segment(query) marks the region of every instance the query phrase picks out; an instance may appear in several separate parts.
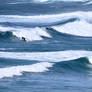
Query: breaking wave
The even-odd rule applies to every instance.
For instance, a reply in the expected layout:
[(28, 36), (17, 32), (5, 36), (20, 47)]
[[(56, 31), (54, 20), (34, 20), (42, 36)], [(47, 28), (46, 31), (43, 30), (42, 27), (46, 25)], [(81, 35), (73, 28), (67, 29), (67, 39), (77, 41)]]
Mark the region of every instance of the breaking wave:
[[(15, 16), (11, 15), (0, 15), (0, 22), (1, 26), (0, 27), (0, 31), (12, 31), (14, 34), (15, 35), (19, 37), (24, 36), (24, 37), (29, 39), (32, 40), (32, 39), (35, 40), (42, 40), (42, 37), (41, 39), (40, 35), (44, 35), (45, 36), (50, 37), (50, 35), (46, 33), (45, 29), (47, 28), (45, 27), (50, 27), (60, 32), (66, 33), (74, 35), (83, 36), (92, 36), (91, 32), (90, 32), (92, 28), (92, 12), (75, 12), (71, 13), (58, 14), (54, 15), (47, 15), (31, 16), (19, 16), (13, 15)], [(27, 38), (30, 36), (32, 38)]]
[[(92, 63), (92, 52), (90, 51), (62, 51), (58, 52), (49, 52), (49, 54), (48, 56), (48, 52), (42, 52), (44, 53), (39, 52), (33, 53), (18, 53), (12, 52), (14, 53), (8, 52), (0, 52), (0, 58), (14, 59), (18, 59), (19, 61), (19, 59), (24, 60), (22, 59), (27, 60), (25, 59), (29, 60), (39, 60), (40, 62), (38, 63), (26, 65), (23, 65), (9, 66), (1, 68), (0, 69), (0, 78), (10, 77), (19, 76), (23, 75), (25, 72), (35, 73), (44, 72), (48, 72), (46, 71), (56, 73), (60, 72), (59, 73), (67, 74), (67, 70), (69, 74), (70, 73), (78, 73), (79, 75), (79, 73), (83, 74), (81, 73), (86, 73), (86, 69), (92, 69), (92, 65), (89, 63)], [(43, 60), (46, 61), (48, 62), (43, 62)], [(30, 62), (32, 61), (28, 61)], [(89, 72), (91, 72), (90, 70)]]
[(43, 62), (39, 63), (38, 63), (30, 65), (19, 66), (15, 66), (3, 68), (0, 68), (0, 78), (8, 77), (19, 76), (23, 74), (23, 72), (43, 72), (48, 71), (48, 68), (53, 66), (53, 63)]

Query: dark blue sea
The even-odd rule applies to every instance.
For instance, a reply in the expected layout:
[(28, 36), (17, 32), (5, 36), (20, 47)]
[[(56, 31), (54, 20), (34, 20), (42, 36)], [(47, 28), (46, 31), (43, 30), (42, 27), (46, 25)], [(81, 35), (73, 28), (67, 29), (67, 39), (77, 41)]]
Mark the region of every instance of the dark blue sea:
[(92, 92), (92, 1), (90, 0), (0, 0), (0, 92)]

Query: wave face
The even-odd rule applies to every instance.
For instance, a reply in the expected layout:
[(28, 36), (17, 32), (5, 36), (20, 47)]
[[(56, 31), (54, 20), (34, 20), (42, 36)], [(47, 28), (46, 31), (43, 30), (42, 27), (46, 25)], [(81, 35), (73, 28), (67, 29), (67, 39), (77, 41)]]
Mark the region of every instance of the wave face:
[(0, 0), (0, 92), (31, 92), (45, 92), (91, 92), (92, 90), (92, 31), (92, 1), (90, 0), (11, 0)]

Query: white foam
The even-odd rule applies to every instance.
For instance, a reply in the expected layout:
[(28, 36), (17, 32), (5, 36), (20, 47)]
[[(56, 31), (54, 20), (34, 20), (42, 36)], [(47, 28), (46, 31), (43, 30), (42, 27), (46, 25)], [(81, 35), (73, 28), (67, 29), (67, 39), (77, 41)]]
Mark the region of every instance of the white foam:
[(41, 2), (41, 3), (50, 1), (48, 0), (33, 0), (33, 2), (38, 3), (36, 2)]
[(92, 52), (90, 51), (82, 51), (78, 50), (80, 51), (76, 50), (72, 51), (74, 50), (68, 50), (66, 51), (49, 52), (31, 52), (33, 53), (27, 52), (18, 53), (20, 52), (0, 52), (0, 58), (4, 58), (17, 59), (32, 60), (44, 61), (55, 62), (64, 61), (76, 59), (82, 57), (88, 57), (92, 56)]
[(73, 13), (69, 13), (67, 14), (66, 12), (65, 17), (69, 16), (73, 16), (74, 18), (74, 16), (79, 19), (78, 21), (70, 22), (63, 25), (62, 25), (55, 26), (51, 27), (58, 31), (61, 32), (70, 34), (74, 35), (83, 36), (92, 36), (91, 30), (92, 28), (92, 12), (77, 12)]
[(84, 0), (87, 2), (83, 4), (89, 5), (87, 4), (92, 4), (92, 0)]
[(68, 23), (62, 26), (58, 25), (60, 26), (55, 26), (51, 27), (58, 31), (61, 32), (70, 34), (80, 36), (92, 37), (92, 31), (91, 33), (92, 29), (92, 24), (90, 24), (85, 21), (76, 21), (72, 23)]
[(0, 78), (8, 77), (12, 77), (16, 75), (17, 76), (19, 76), (23, 74), (23, 72), (43, 72), (48, 71), (48, 68), (53, 66), (53, 63), (43, 62), (39, 63), (38, 63), (30, 65), (18, 66), (7, 67), (5, 68), (0, 68)]
[(52, 25), (56, 23), (57, 25), (58, 21), (60, 23), (61, 22), (62, 23), (64, 21), (68, 20), (72, 18), (77, 18), (81, 20), (79, 21), (84, 20), (88, 22), (92, 22), (92, 12), (85, 12), (79, 11), (81, 12), (73, 12), (69, 13), (57, 14), (45, 15), (41, 15), (27, 16), (12, 15), (0, 15), (0, 22), (2, 23), (3, 22), (16, 23), (16, 22), (19, 23), (24, 23), (29, 24), (30, 22), (30, 24), (38, 26), (36, 25), (47, 25), (52, 24)]
[(13, 34), (20, 38), (23, 37), (24, 37), (31, 41), (36, 40), (42, 40), (41, 36), (51, 37), (45, 30), (45, 29), (37, 27), (35, 28), (24, 28), (23, 30), (23, 28), (18, 31), (14, 31)]
[(10, 31), (14, 33), (12, 34), (20, 38), (24, 37), (31, 41), (36, 40), (42, 40), (41, 36), (51, 37), (45, 30), (44, 28), (34, 27), (36, 28), (30, 28), (16, 27), (8, 27), (0, 26), (0, 31), (3, 32)]
[(90, 57), (87, 57), (90, 63), (92, 64), (92, 56), (88, 56)]
[(8, 23), (7, 22), (11, 23), (15, 23), (19, 24), (17, 23), (29, 24), (30, 22), (30, 25), (35, 25), (35, 26), (39, 25), (37, 26), (46, 25), (53, 24), (53, 23), (67, 20), (71, 18), (73, 18), (72, 13), (68, 13), (71, 15), (67, 16), (65, 15), (67, 14), (57, 14), (53, 15), (55, 14), (51, 15), (38, 15), (30, 16), (26, 16), (12, 15), (0, 15), (0, 23), (4, 22)]
[(36, 52), (32, 53), (22, 52), (23, 53), (15, 52), (0, 52), (0, 58), (4, 58), (15, 59), (34, 60), (45, 61), (49, 61), (47, 62), (42, 62), (30, 65), (19, 66), (15, 66), (3, 68), (0, 68), (0, 78), (9, 77), (13, 77), (14, 75), (19, 76), (23, 74), (23, 72), (43, 72), (48, 71), (48, 67), (52, 67), (54, 63), (50, 63), (52, 62), (56, 62), (67, 61), (77, 59), (83, 57), (87, 57), (89, 60), (91, 64), (92, 62), (92, 51), (85, 51), (71, 50), (67, 50), (69, 51), (65, 51), (49, 52)]
[[(47, 25), (51, 24), (61, 22), (61, 23), (68, 20), (72, 18), (75, 18), (79, 20), (73, 22), (69, 22), (63, 25), (55, 26), (51, 27), (59, 31), (60, 32), (62, 32), (75, 35), (84, 36), (92, 36), (92, 31), (91, 33), (92, 25), (92, 12), (73, 12), (71, 13), (56, 14), (54, 15), (45, 15), (29, 16), (23, 16), (13, 15), (15, 16), (11, 15), (0, 15), (0, 21), (3, 22), (21, 22), (19, 23), (26, 21), (26, 22), (42, 24), (49, 24)], [(0, 26), (0, 30), (4, 30), (2, 31), (7, 30), (7, 31), (11, 30), (15, 30), (17, 31), (12, 33), (15, 33), (13, 34), (19, 37), (25, 36), (24, 37), (30, 40), (41, 40), (43, 39), (39, 36), (41, 35), (45, 36), (50, 37), (50, 35), (46, 33), (45, 29), (43, 28), (38, 27), (32, 28), (26, 28), (18, 27), (20, 28), (16, 27), (15, 28), (11, 27), (4, 27)]]
[(0, 15), (0, 22), (2, 23), (3, 22), (16, 23), (16, 22), (19, 23), (24, 23), (29, 24), (29, 23), (36, 26), (39, 25), (47, 25), (52, 24), (52, 25), (59, 22), (60, 23), (61, 22), (62, 23), (64, 21), (68, 20), (72, 18), (77, 18), (81, 20), (86, 20), (84, 21), (90, 22), (91, 21), (92, 23), (92, 12), (72, 12), (70, 13), (57, 14), (49, 15), (40, 15), (30, 16), (26, 16), (12, 15)]

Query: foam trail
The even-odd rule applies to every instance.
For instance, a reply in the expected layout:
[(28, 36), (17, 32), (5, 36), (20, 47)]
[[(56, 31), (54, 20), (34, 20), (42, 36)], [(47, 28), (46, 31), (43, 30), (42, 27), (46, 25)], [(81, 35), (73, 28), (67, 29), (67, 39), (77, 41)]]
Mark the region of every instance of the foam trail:
[(76, 59), (82, 57), (88, 57), (92, 56), (92, 51), (87, 51), (73, 50), (66, 50), (68, 51), (64, 51), (50, 52), (33, 52), (35, 53), (31, 52), (33, 53), (27, 52), (29, 53), (25, 52), (20, 53), (18, 52), (0, 52), (0, 58), (4, 58), (17, 59), (32, 60), (44, 61), (55, 62), (66, 61)]
[(43, 72), (48, 71), (48, 68), (53, 66), (53, 63), (43, 62), (39, 63), (38, 63), (30, 65), (18, 66), (7, 67), (5, 68), (0, 68), (0, 78), (9, 77), (13, 77), (14, 75), (19, 76), (23, 74), (23, 72)]

